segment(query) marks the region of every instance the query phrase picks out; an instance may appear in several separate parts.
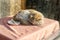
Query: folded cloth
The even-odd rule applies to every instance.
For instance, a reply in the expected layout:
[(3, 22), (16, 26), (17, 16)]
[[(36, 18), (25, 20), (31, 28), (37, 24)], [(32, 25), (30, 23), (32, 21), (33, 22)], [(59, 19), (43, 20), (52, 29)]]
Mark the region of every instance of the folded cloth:
[(40, 40), (48, 38), (49, 36), (55, 33), (59, 30), (59, 22), (51, 19), (45, 18), (44, 19), (44, 24), (36, 26), (37, 25), (9, 25), (8, 22), (7, 24), (8, 20), (12, 19), (12, 17), (4, 17), (6, 18), (1, 18), (0, 21), (0, 40)]

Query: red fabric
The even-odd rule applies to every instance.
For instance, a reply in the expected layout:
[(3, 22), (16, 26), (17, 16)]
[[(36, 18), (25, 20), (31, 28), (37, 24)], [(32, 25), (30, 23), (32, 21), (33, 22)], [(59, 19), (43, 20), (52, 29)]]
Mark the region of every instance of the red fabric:
[[(34, 25), (11, 25), (7, 24), (7, 21), (11, 19), (11, 17), (7, 17), (5, 18), (1, 18), (0, 21), (0, 33), (1, 34), (12, 40), (40, 40), (45, 39), (51, 35), (52, 34), (59, 30), (59, 22), (51, 19), (45, 18), (44, 19), (44, 24), (38, 26)], [(0, 35), (0, 39), (1, 39), (1, 35)]]

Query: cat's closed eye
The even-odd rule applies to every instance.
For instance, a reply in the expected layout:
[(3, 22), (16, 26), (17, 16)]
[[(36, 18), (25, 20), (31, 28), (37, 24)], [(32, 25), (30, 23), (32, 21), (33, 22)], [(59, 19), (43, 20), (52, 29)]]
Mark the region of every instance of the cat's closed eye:
[(42, 19), (39, 19), (35, 21), (40, 21)]

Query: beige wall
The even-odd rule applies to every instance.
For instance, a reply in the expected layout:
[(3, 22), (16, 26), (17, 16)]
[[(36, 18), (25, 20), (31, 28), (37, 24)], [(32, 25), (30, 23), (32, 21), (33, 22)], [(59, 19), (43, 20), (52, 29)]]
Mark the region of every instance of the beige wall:
[(0, 0), (0, 17), (2, 17), (10, 15), (9, 12), (10, 14), (10, 1), (6, 0)]
[(10, 6), (11, 4), (10, 12), (11, 16), (15, 15), (17, 12), (21, 10), (21, 0), (10, 0)]
[(0, 19), (2, 17), (11, 16), (15, 15), (17, 12), (21, 10), (21, 0), (0, 0)]

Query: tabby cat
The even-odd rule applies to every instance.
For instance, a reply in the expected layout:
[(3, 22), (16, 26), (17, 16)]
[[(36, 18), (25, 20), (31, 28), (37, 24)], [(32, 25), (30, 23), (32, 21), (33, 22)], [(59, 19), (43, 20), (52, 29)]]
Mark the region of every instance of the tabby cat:
[(20, 24), (29, 25), (33, 24), (31, 25), (41, 25), (44, 21), (44, 15), (40, 12), (37, 11), (33, 9), (25, 9), (27, 10), (22, 10), (17, 13), (17, 14), (13, 16), (13, 19), (9, 20), (8, 23), (11, 24), (19, 25)]

